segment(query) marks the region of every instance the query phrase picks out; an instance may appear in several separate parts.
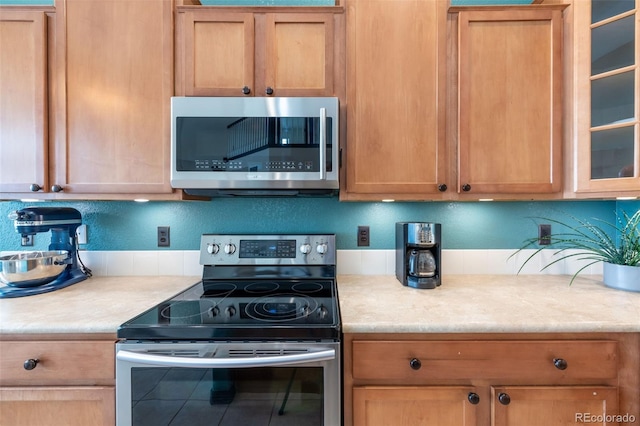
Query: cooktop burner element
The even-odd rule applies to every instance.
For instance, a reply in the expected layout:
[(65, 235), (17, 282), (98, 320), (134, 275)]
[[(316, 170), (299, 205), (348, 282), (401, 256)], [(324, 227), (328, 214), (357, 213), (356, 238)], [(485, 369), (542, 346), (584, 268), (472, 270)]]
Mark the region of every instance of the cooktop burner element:
[(338, 340), (340, 336), (340, 322), (335, 275), (335, 235), (295, 235), (279, 236), (257, 235), (202, 235), (200, 260), (203, 265), (203, 277), (201, 281), (122, 325), (118, 331), (118, 338), (145, 340), (212, 340), (219, 339), (232, 340), (327, 339)]

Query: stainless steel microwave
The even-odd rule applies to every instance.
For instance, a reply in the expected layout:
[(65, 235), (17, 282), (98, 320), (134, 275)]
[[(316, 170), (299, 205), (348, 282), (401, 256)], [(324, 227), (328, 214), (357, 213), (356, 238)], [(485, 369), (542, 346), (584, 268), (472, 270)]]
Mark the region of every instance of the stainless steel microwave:
[(211, 196), (226, 195), (277, 195), (330, 194), (337, 192), (339, 185), (339, 101), (334, 97), (303, 98), (263, 97), (172, 97), (171, 102), (171, 185), (193, 195)]

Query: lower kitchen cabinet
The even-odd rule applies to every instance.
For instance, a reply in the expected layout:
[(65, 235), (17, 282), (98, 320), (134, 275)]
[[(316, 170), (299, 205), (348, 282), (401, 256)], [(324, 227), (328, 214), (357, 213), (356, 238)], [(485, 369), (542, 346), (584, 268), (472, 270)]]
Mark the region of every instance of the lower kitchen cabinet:
[(547, 387), (531, 386), (527, 387), (505, 386), (505, 387), (491, 387), (491, 405), (493, 426), (529, 426), (591, 423), (592, 416), (596, 418), (605, 414), (618, 414), (618, 387), (588, 386), (551, 386)]
[(0, 425), (21, 425), (36, 426), (65, 425), (69, 426), (104, 425), (115, 426), (115, 370), (114, 339), (78, 340), (34, 340), (28, 341), (0, 340), (0, 420)]
[(640, 333), (542, 334), (432, 334), (344, 334), (344, 403), (345, 425), (469, 425), (519, 426), (562, 425), (591, 422), (597, 417), (625, 415), (640, 417)]
[(450, 426), (472, 426), (476, 424), (476, 405), (467, 401), (475, 395), (473, 389), (462, 387), (426, 387), (392, 386), (381, 387), (371, 386), (354, 387), (353, 394), (354, 425), (427, 425)]
[(0, 387), (0, 424), (7, 425), (49, 426), (54, 425), (82, 426), (91, 425), (115, 425), (115, 387)]

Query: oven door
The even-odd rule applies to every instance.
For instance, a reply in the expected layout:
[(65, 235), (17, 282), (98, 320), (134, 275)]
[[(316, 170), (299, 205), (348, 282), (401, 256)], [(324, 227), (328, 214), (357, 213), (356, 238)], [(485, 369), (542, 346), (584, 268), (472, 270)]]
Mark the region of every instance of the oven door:
[(340, 350), (338, 342), (322, 343), (318, 342), (268, 343), (252, 342), (230, 343), (143, 343), (124, 342), (116, 344), (116, 405), (118, 426), (171, 425), (250, 425), (255, 426), (281, 424), (341, 425), (341, 393)]

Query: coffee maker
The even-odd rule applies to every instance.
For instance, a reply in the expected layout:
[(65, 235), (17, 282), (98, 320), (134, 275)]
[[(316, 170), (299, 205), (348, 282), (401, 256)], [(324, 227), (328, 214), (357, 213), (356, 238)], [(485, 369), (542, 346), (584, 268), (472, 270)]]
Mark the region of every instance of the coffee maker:
[(432, 289), (441, 285), (441, 224), (425, 222), (398, 222), (396, 226), (396, 277), (405, 286), (422, 289)]

